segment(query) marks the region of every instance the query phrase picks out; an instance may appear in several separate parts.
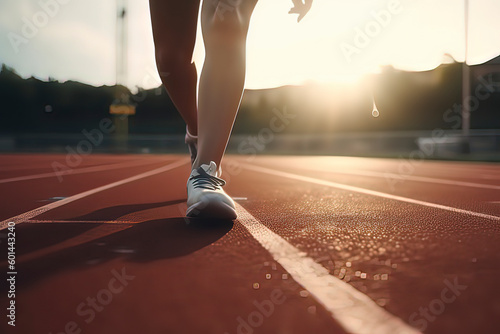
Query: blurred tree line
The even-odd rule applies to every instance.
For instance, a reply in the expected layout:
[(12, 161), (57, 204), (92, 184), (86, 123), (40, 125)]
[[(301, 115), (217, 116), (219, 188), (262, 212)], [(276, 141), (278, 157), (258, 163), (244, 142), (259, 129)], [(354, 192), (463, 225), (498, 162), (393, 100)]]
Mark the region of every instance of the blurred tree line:
[[(461, 63), (450, 63), (426, 72), (403, 72), (387, 66), (380, 74), (371, 76), (356, 85), (331, 85), (309, 84), (302, 86), (288, 86), (271, 89), (246, 91), (234, 129), (234, 133), (255, 133), (268, 125), (278, 110), (295, 116), (282, 133), (320, 133), (358, 131), (389, 131), (451, 129), (459, 127), (457, 119), (451, 117), (458, 115), (461, 102), (462, 68)], [(12, 68), (2, 65), (0, 76), (0, 133), (78, 133), (83, 130), (97, 127), (101, 119), (110, 117), (109, 106), (115, 98), (117, 90), (127, 88), (108, 86), (96, 87), (72, 81), (62, 83), (55, 80), (42, 81), (35, 78), (22, 79)], [(184, 132), (184, 125), (174, 106), (162, 87), (149, 90), (140, 90), (131, 96), (131, 101), (137, 105), (137, 115), (129, 117), (130, 133), (143, 134), (180, 134)], [(497, 90), (485, 99), (481, 99), (471, 116), (471, 128), (482, 129), (500, 128), (500, 95)], [(372, 117), (373, 97), (380, 113), (379, 117)], [(477, 87), (480, 83), (474, 82), (472, 92)]]

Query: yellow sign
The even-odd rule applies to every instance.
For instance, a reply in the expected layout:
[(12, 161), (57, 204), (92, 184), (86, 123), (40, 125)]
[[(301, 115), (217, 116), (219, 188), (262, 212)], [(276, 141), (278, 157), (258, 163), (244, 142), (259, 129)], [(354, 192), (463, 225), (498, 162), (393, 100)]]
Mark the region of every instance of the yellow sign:
[(110, 114), (117, 115), (135, 115), (136, 111), (136, 107), (134, 105), (128, 104), (112, 104), (110, 107)]

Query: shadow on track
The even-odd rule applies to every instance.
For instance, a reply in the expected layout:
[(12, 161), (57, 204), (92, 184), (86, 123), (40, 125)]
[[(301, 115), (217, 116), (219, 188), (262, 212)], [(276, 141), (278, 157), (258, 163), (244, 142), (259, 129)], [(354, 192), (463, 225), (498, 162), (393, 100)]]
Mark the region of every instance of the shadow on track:
[(166, 206), (174, 205), (186, 202), (186, 198), (167, 202), (146, 203), (115, 206), (105, 208), (97, 210), (87, 214), (81, 216), (68, 218), (61, 220), (78, 221), (90, 221), (117, 220), (121, 217), (142, 211), (152, 209), (158, 208)]
[[(32, 224), (18, 224), (17, 229), (17, 243), (20, 253), (33, 255), (29, 260), (22, 262), (22, 256), (17, 264), (18, 271), (24, 273), (18, 277), (17, 283), (21, 288), (69, 269), (76, 270), (99, 264), (119, 258), (125, 261), (138, 262), (148, 262), (184, 256), (197, 251), (217, 241), (229, 232), (233, 226), (233, 221), (190, 219), (182, 217), (172, 217), (170, 218), (160, 218), (129, 225), (123, 224), (77, 223)], [(106, 228), (109, 235), (95, 238), (90, 241), (37, 257), (35, 252), (42, 252), (44, 248), (65, 241), (70, 237), (75, 238), (101, 227)], [(154, 203), (150, 205), (140, 205), (120, 206), (118, 211), (114, 208), (106, 208), (99, 211), (104, 212), (122, 214), (129, 214), (152, 207)], [(117, 229), (109, 234), (108, 227)], [(171, 202), (158, 204), (176, 204)], [(82, 220), (82, 216), (73, 220)], [(2, 269), (6, 269), (4, 262)], [(87, 217), (95, 215), (91, 213)]]

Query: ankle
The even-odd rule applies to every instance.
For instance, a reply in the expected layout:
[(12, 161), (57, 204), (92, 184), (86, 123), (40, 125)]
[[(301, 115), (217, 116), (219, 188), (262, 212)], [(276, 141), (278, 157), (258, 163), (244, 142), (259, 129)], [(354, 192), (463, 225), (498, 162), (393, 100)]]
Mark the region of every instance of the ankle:
[(202, 166), (203, 165), (210, 165), (210, 162), (206, 163), (206, 162), (204, 163), (197, 160), (199, 159), (196, 159), (192, 165), (192, 170), (196, 169)]
[(188, 136), (194, 139), (197, 139), (198, 137), (197, 128), (194, 128), (194, 130), (187, 125), (186, 128), (186, 132)]

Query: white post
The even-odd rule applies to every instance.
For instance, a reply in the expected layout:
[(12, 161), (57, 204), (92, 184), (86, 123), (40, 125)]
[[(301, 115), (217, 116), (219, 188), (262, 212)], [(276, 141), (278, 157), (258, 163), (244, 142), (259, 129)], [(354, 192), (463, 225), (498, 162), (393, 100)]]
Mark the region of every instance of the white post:
[(126, 86), (127, 74), (127, 41), (127, 5), (126, 0), (117, 0), (117, 7), (116, 42), (116, 85), (121, 84)]
[(464, 137), (469, 136), (470, 128), (470, 69), (467, 63), (468, 57), (468, 39), (469, 31), (468, 33), (469, 19), (469, 0), (465, 0), (465, 54), (463, 66), (462, 91), (462, 132)]
[[(130, 97), (126, 90), (120, 89), (119, 84), (127, 88), (128, 70), (128, 48), (127, 44), (128, 34), (127, 28), (128, 13), (127, 0), (116, 0), (116, 45), (115, 49), (116, 55), (116, 89), (117, 89), (114, 103), (117, 108), (125, 110), (128, 110), (127, 104), (129, 104)], [(127, 148), (129, 127), (128, 122), (128, 114), (122, 111), (118, 110), (118, 114), (114, 114), (115, 136), (117, 147), (120, 150), (126, 150)]]

